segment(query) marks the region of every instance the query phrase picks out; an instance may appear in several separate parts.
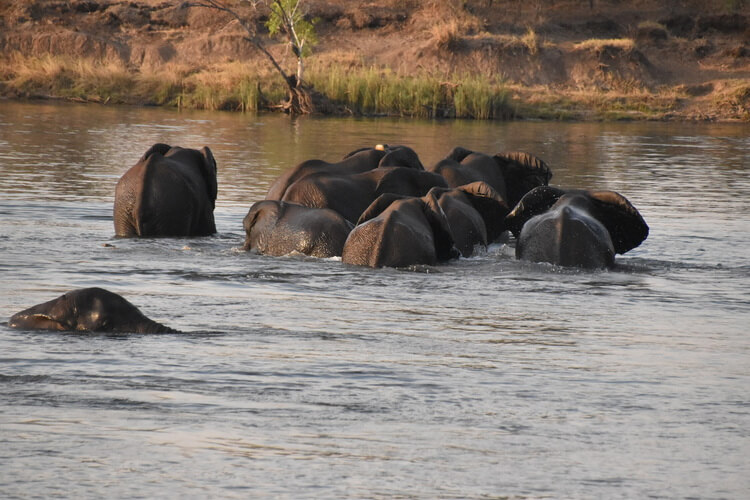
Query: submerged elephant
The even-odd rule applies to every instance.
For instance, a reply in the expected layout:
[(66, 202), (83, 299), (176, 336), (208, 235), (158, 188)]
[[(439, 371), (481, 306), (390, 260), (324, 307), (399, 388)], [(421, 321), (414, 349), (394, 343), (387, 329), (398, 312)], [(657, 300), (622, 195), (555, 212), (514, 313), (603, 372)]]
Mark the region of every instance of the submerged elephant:
[(124, 237), (175, 236), (207, 236), (216, 232), (213, 212), (217, 195), (217, 173), (216, 162), (208, 146), (198, 150), (173, 147), (163, 144), (156, 144), (149, 148), (140, 160), (122, 176), (116, 187), (113, 216), (116, 235)]
[(246, 238), (244, 246), (245, 250), (254, 250), (262, 254), (277, 256), (286, 255), (295, 251), (315, 257), (327, 258), (341, 255), (345, 241), (353, 225), (336, 212), (330, 209), (312, 208), (282, 201), (266, 200), (255, 203), (250, 209), (243, 222)]
[(275, 180), (269, 189), (266, 200), (282, 200), (288, 188), (297, 181), (312, 174), (349, 175), (361, 173), (379, 167), (404, 167), (425, 170), (417, 154), (412, 149), (405, 146), (396, 146), (378, 145), (373, 148), (363, 148), (350, 152), (340, 162), (332, 163), (321, 160), (307, 160), (288, 170)]
[(559, 265), (589, 268), (605, 268), (614, 266), (614, 255), (624, 253), (641, 244), (648, 236), (649, 228), (637, 209), (623, 196), (613, 191), (564, 190), (559, 188), (545, 186), (536, 188), (526, 195), (506, 218), (506, 226), (517, 236), (516, 255), (520, 259), (538, 262), (546, 262)]
[(375, 267), (405, 267), (415, 265), (434, 265), (439, 262), (458, 257), (459, 253), (455, 248), (448, 221), (433, 193), (422, 198), (412, 197), (405, 198), (392, 194), (384, 194), (372, 203), (363, 214), (345, 242), (342, 257), (343, 263)]
[(511, 208), (529, 191), (538, 186), (547, 185), (552, 175), (550, 170), (544, 161), (528, 153), (516, 152), (499, 154), (492, 156), (457, 147), (444, 159), (440, 161), (429, 170), (438, 173), (444, 177), (450, 187), (457, 187), (479, 181), (485, 182), (498, 192)]
[(9, 326), (13, 328), (31, 330), (73, 331), (111, 332), (116, 333), (180, 333), (148, 318), (134, 306), (120, 295), (101, 288), (86, 288), (71, 291), (55, 299), (37, 305), (15, 314), (10, 318)]
[(292, 184), (285, 193), (282, 201), (300, 204), (308, 207), (329, 208), (337, 212), (350, 222), (355, 223), (367, 207), (379, 196), (386, 193), (392, 193), (407, 196), (423, 196), (433, 187), (447, 187), (444, 177), (431, 172), (405, 167), (381, 167), (364, 172), (350, 175), (334, 175), (326, 173), (317, 173), (308, 175)]

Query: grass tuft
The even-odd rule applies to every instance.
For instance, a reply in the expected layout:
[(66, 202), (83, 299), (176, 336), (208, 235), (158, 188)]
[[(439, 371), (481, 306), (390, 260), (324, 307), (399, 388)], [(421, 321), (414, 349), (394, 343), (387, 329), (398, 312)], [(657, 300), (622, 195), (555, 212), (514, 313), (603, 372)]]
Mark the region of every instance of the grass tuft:
[(535, 31), (530, 27), (527, 30), (526, 34), (520, 37), (521, 42), (528, 50), (530, 55), (535, 55), (539, 53), (541, 47), (541, 43)]
[(464, 42), (461, 34), (461, 30), (459, 24), (456, 20), (452, 20), (445, 23), (440, 23), (433, 26), (430, 31), (436, 47), (440, 50), (453, 53), (460, 50)]
[(574, 48), (580, 50), (601, 50), (605, 48), (615, 48), (625, 50), (631, 50), (635, 48), (635, 43), (633, 39), (625, 38), (620, 39), (591, 39), (575, 44)]

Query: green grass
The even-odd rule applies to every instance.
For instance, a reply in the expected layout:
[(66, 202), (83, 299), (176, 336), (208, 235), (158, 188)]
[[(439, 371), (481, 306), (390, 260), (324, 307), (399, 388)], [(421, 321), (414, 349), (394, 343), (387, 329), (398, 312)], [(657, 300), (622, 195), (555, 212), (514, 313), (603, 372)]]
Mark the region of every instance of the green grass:
[(371, 68), (346, 68), (334, 66), (326, 68), (311, 68), (308, 72), (308, 82), (334, 102), (358, 114), (373, 115), (391, 115), (426, 118), (446, 117), (484, 119), (505, 119), (513, 116), (509, 94), (502, 83), (488, 77), (472, 75), (458, 75), (440, 76), (425, 74), (414, 76), (402, 76), (387, 69)]

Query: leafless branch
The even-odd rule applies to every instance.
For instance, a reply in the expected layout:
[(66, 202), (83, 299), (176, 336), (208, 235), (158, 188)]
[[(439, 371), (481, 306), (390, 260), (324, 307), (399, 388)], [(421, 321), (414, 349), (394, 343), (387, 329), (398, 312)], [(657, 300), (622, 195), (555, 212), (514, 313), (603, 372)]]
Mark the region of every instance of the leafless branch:
[[(239, 15), (236, 11), (229, 7), (223, 2), (216, 0), (202, 0), (204, 1), (186, 2), (181, 5), (186, 8), (197, 7), (208, 8), (228, 13), (231, 16), (240, 24), (247, 33), (247, 36), (243, 38), (252, 44), (265, 55), (288, 84), (292, 81), (280, 65), (258, 37), (255, 28), (248, 23), (246, 19)], [(254, 0), (249, 2), (255, 9), (261, 0)]]

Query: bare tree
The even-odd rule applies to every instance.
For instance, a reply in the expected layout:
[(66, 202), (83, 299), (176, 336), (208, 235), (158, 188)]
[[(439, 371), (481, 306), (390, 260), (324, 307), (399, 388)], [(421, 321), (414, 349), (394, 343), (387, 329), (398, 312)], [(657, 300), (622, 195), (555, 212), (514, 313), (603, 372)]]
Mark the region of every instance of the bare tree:
[(258, 34), (256, 25), (247, 18), (242, 16), (227, 2), (219, 0), (200, 0), (182, 4), (187, 7), (202, 7), (225, 12), (238, 21), (247, 34), (244, 38), (265, 55), (283, 79), (287, 87), (288, 93), (288, 101), (282, 105), (284, 110), (292, 114), (307, 114), (315, 111), (315, 105), (313, 101), (313, 95), (320, 96), (305, 84), (303, 79), (304, 67), (303, 59), (310, 54), (311, 48), (317, 41), (312, 23), (306, 20), (300, 8), (301, 0), (247, 0), (240, 2), (249, 5), (254, 11), (260, 5), (267, 5), (270, 9), (271, 13), (266, 24), (272, 36), (283, 33), (297, 60), (296, 74), (287, 73), (279, 62), (268, 49), (263, 40)]

